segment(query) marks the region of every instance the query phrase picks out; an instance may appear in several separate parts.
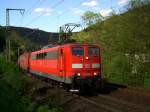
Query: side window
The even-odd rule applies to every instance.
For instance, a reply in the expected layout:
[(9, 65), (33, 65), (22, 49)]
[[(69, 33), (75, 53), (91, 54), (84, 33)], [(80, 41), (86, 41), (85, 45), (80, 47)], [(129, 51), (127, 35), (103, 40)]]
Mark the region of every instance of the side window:
[(40, 53), (39, 55), (39, 59), (43, 59), (43, 53)]
[(31, 58), (32, 56), (32, 60), (38, 60), (51, 59), (57, 59), (58, 55), (58, 52), (56, 51), (52, 51), (48, 52), (40, 53), (36, 54), (32, 54)]
[(84, 54), (84, 49), (81, 47), (73, 47), (72, 50), (72, 55), (77, 56), (83, 56)]
[(42, 59), (42, 53), (39, 54), (39, 59)]
[(89, 47), (88, 50), (88, 55), (94, 56), (98, 56), (99, 54), (99, 50), (100, 49), (96, 48)]
[(32, 54), (31, 56), (32, 60), (36, 60), (36, 54)]
[[(34, 54), (32, 59), (36, 59), (34, 60), (38, 59), (36, 60), (44, 59), (42, 60), (46, 59), (47, 53), (46, 52), (44, 53)], [(35, 55), (35, 56), (34, 57), (34, 55)]]
[(49, 51), (51, 52), (47, 52), (47, 59), (57, 59), (58, 55), (58, 51)]
[(45, 52), (44, 54), (43, 52), (42, 59), (46, 59), (47, 53)]
[(37, 60), (40, 59), (40, 54), (37, 54)]

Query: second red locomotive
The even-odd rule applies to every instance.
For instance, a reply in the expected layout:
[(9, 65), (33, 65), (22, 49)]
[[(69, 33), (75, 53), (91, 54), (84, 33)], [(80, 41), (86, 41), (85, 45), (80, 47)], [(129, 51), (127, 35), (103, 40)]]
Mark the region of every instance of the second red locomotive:
[(76, 89), (80, 90), (84, 88), (92, 88), (99, 87), (101, 82), (101, 62), (100, 49), (99, 47), (95, 45), (83, 44), (74, 43), (72, 44), (68, 44), (45, 48), (35, 52), (27, 53), (22, 54), (19, 58), (18, 63), (21, 68), (27, 70), (31, 73), (36, 75), (50, 79), (69, 85), (72, 89)]

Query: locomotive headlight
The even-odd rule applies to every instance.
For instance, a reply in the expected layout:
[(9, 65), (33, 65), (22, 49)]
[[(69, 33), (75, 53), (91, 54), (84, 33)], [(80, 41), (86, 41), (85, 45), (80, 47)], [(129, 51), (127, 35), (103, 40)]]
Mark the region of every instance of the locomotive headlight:
[(87, 55), (86, 57), (87, 61), (89, 58)]
[(81, 76), (81, 74), (79, 73), (77, 73), (77, 76)]
[(94, 76), (98, 75), (96, 74), (98, 73), (94, 72)]

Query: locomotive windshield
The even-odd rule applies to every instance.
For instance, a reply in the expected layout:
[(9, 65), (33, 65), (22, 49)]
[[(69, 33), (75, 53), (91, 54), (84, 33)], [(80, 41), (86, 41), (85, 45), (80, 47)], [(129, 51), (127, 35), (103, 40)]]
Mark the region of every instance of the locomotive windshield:
[(76, 56), (80, 56), (84, 55), (84, 49), (81, 47), (73, 47), (72, 50), (72, 55)]
[(88, 54), (94, 56), (98, 56), (99, 54), (99, 49), (98, 48), (94, 48), (90, 47), (89, 49), (88, 47)]

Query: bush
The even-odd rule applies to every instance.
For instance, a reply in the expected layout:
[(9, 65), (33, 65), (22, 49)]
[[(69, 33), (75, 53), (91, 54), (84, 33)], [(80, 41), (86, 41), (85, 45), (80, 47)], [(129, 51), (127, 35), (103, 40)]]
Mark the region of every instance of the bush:
[(106, 71), (102, 71), (105, 73), (102, 75), (105, 75), (105, 77), (114, 82), (121, 83), (127, 83), (128, 77), (127, 75), (131, 73), (131, 68), (127, 59), (123, 54), (117, 54), (115, 55), (111, 56), (113, 57), (106, 56), (109, 58), (102, 61), (104, 61), (102, 67), (103, 65), (103, 69)]
[(42, 106), (38, 107), (37, 112), (62, 112), (62, 109), (60, 108), (54, 108), (50, 109), (47, 105)]
[(20, 75), (21, 73), (19, 69), (16, 65), (11, 63), (5, 62), (5, 59), (1, 54), (0, 59), (0, 78), (1, 76), (0, 83), (0, 111), (3, 112), (25, 112), (26, 108), (24, 105), (24, 103), (22, 99), (22, 96), (26, 87), (27, 87), (27, 79), (25, 77), (21, 77)]

